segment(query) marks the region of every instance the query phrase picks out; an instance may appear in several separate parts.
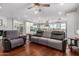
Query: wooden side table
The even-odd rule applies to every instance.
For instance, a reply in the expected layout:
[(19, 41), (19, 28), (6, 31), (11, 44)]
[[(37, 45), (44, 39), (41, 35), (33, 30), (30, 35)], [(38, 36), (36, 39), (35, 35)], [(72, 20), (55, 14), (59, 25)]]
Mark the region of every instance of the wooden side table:
[(31, 39), (31, 35), (34, 35), (30, 33), (28, 33), (27, 35), (29, 42)]
[[(78, 47), (78, 42), (79, 38), (77, 37), (73, 37), (69, 38), (70, 40), (70, 48), (72, 52), (72, 46), (74, 46)], [(74, 44), (72, 43), (74, 40)]]
[(2, 39), (4, 37), (0, 36), (0, 50), (3, 50)]

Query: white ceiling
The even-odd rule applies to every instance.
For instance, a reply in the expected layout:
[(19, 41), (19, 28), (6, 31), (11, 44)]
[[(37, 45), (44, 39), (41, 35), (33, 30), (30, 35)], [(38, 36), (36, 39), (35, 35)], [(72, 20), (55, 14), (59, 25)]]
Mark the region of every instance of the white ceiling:
[[(76, 3), (66, 3), (63, 5), (58, 4), (60, 3), (52, 3), (51, 2), (50, 7), (46, 8), (43, 8), (41, 12), (37, 14), (34, 13), (35, 10), (33, 9), (28, 10), (30, 9), (26, 9), (31, 6), (31, 3), (3, 3), (1, 4), (0, 2), (0, 6), (3, 8), (0, 8), (0, 16), (12, 17), (16, 17), (26, 19), (27, 20), (28, 18), (28, 21), (32, 21), (36, 22), (36, 18), (37, 19), (43, 18), (42, 19), (49, 17), (49, 18), (52, 17), (56, 17), (60, 15), (57, 13), (62, 12), (62, 16), (63, 15), (67, 12), (69, 12), (76, 9), (78, 6), (78, 4)], [(37, 22), (39, 22), (38, 20)]]

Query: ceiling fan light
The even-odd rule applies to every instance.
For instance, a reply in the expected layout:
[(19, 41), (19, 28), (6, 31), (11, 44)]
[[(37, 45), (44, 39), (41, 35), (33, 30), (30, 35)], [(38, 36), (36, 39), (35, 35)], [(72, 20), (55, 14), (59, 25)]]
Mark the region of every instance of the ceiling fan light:
[(62, 15), (62, 12), (58, 12), (59, 15)]
[(33, 13), (38, 14), (40, 12), (37, 10)]

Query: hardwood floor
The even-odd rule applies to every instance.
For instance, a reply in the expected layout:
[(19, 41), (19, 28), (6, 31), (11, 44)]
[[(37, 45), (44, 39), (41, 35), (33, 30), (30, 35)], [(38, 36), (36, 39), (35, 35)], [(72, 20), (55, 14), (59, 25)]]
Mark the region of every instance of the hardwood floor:
[(25, 45), (25, 46), (17, 48), (17, 49), (12, 50), (8, 52), (6, 52), (0, 51), (0, 55), (3, 56), (78, 56), (79, 54), (79, 52), (74, 50), (71, 52), (68, 47), (65, 53), (55, 49), (45, 46), (34, 43), (29, 43)]

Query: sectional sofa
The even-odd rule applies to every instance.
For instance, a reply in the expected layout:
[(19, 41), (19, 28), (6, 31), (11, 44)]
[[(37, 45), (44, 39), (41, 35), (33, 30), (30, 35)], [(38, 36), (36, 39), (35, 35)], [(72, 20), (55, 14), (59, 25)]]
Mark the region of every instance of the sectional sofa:
[(44, 31), (38, 30), (40, 31), (36, 31), (38, 32), (34, 35), (32, 35), (30, 41), (31, 39), (31, 43), (32, 42), (44, 45), (57, 49), (61, 51), (65, 51), (64, 52), (66, 51), (66, 46), (67, 40), (65, 38), (65, 32), (63, 31)]

